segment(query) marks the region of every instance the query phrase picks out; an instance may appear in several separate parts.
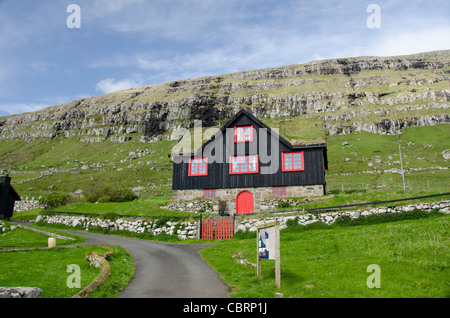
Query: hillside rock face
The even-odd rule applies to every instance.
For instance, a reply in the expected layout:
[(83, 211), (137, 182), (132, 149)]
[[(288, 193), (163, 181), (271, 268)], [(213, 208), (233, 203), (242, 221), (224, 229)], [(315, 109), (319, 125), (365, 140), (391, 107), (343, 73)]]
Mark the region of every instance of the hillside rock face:
[(293, 65), (178, 81), (126, 90), (104, 95), (81, 99), (47, 108), (36, 112), (0, 117), (0, 139), (28, 139), (80, 136), (81, 141), (100, 141), (108, 139), (123, 142), (137, 136), (143, 141), (176, 138), (174, 132), (191, 127), (195, 119), (201, 120), (204, 127), (217, 125), (234, 115), (242, 107), (250, 109), (258, 118), (274, 118), (288, 116), (303, 116), (326, 122), (327, 134), (338, 134), (361, 130), (377, 133), (397, 133), (401, 128), (450, 122), (448, 110), (450, 95), (450, 50), (397, 57), (364, 57), (315, 61), (304, 64)]

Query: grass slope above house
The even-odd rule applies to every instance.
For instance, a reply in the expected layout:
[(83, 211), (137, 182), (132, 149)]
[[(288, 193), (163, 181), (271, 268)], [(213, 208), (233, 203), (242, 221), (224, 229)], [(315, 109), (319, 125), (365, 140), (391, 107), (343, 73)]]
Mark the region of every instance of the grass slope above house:
[[(357, 132), (347, 135), (334, 135), (328, 137), (329, 170), (327, 174), (328, 189), (332, 191), (377, 190), (395, 191), (404, 189), (401, 174), (401, 162), (404, 170), (406, 189), (429, 191), (437, 193), (450, 191), (450, 186), (448, 182), (450, 174), (448, 168), (449, 159), (445, 159), (444, 152), (450, 150), (450, 125), (444, 124), (429, 127), (417, 127), (405, 129), (400, 137), (396, 135), (377, 135), (366, 132)], [(402, 157), (400, 162), (399, 149), (399, 140), (400, 144)]]
[(12, 183), (22, 197), (31, 196), (37, 197), (53, 192), (72, 193), (79, 189), (86, 191), (93, 185), (108, 185), (119, 188), (135, 188), (141, 186), (153, 195), (160, 193), (164, 194), (164, 190), (171, 187), (171, 174), (172, 164), (168, 158), (173, 142), (161, 141), (154, 143), (142, 143), (137, 140), (132, 140), (125, 143), (119, 143), (108, 141), (92, 143), (82, 142), (76, 137), (53, 140), (43, 139), (30, 142), (20, 141), (1, 141), (0, 160), (3, 166), (9, 167), (9, 174), (13, 178)]
[[(8, 167), (13, 186), (23, 198), (45, 196), (53, 193), (72, 194), (75, 198), (63, 211), (97, 213), (115, 212), (119, 214), (146, 215), (159, 215), (169, 213), (159, 208), (172, 200), (171, 182), (172, 178), (172, 164), (168, 156), (175, 142), (163, 140), (151, 143), (143, 143), (136, 139), (123, 143), (108, 141), (90, 143), (82, 142), (76, 137), (51, 140), (38, 140), (26, 142), (22, 140), (1, 140), (0, 161), (3, 167)], [(403, 185), (398, 145), (399, 140), (398, 135), (379, 135), (362, 131), (344, 135), (336, 135), (326, 136), (329, 169), (326, 173), (327, 192), (341, 196), (336, 200), (345, 204), (376, 201), (384, 197), (384, 200), (450, 192), (448, 162), (443, 155), (450, 147), (450, 125), (444, 124), (426, 127), (412, 127), (404, 130), (400, 138), (406, 190), (403, 190)], [(83, 197), (75, 194), (80, 188), (84, 193), (91, 193), (94, 189), (106, 185), (115, 188), (141, 188), (139, 192), (140, 200), (124, 203), (103, 203), (95, 204), (85, 203)], [(304, 136), (301, 129), (296, 128), (302, 125), (302, 116), (265, 120), (272, 128), (279, 128), (280, 134), (289, 136), (292, 140), (300, 139)], [(316, 124), (311, 121), (305, 126), (316, 129), (312, 135), (322, 139), (320, 121)], [(334, 201), (323, 201), (323, 205), (334, 205)]]

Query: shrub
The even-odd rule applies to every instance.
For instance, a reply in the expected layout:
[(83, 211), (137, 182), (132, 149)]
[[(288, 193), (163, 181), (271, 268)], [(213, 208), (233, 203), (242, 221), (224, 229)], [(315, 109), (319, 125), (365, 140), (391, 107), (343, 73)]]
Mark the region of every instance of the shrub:
[(233, 238), (239, 240), (245, 239), (249, 239), (256, 238), (256, 232), (249, 231), (245, 231), (239, 230), (234, 234)]
[(104, 203), (113, 202), (112, 198), (108, 195), (104, 195), (100, 197), (99, 197), (97, 201), (97, 202), (102, 203)]
[(219, 215), (222, 216), (229, 214), (227, 212), (227, 205), (226, 201), (222, 200), (219, 200)]
[(117, 213), (113, 212), (108, 212), (101, 215), (102, 220), (103, 219), (108, 219), (112, 221), (113, 221), (119, 218), (119, 215)]
[(282, 202), (278, 203), (277, 207), (280, 208), (287, 208), (291, 207), (291, 204), (288, 202)]
[(55, 208), (61, 206), (62, 206), (68, 203), (71, 197), (70, 195), (64, 194), (51, 194), (39, 200), (40, 204), (44, 205), (47, 209)]
[(170, 216), (162, 215), (157, 219), (155, 227), (157, 228), (161, 227), (166, 226), (167, 222), (175, 222), (176, 220), (176, 219)]
[(336, 225), (345, 226), (366, 225), (375, 224), (398, 221), (420, 219), (430, 217), (434, 215), (439, 215), (440, 213), (436, 210), (429, 212), (415, 209), (415, 210), (409, 212), (393, 213), (372, 214), (372, 215), (363, 216), (353, 219), (349, 216), (341, 216), (337, 218), (334, 224)]
[(118, 189), (107, 186), (101, 186), (87, 191), (86, 200), (91, 203), (100, 202), (98, 203), (117, 202), (121, 202), (132, 201), (138, 197), (129, 189), (125, 188), (120, 188)]
[(292, 232), (305, 231), (319, 229), (326, 229), (330, 228), (330, 226), (322, 222), (318, 221), (304, 225), (298, 223), (298, 217), (293, 220), (288, 220), (286, 223), (287, 226), (285, 230), (288, 232)]
[(286, 226), (288, 227), (292, 226), (296, 226), (298, 223), (299, 217), (297, 217), (299, 216), (295, 217), (295, 219), (288, 219), (286, 222)]

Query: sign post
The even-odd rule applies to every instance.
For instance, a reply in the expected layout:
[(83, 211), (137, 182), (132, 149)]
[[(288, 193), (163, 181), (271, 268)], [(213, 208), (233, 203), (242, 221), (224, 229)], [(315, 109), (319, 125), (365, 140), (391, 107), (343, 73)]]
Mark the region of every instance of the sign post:
[(280, 289), (281, 282), (280, 257), (280, 241), (279, 226), (278, 222), (271, 222), (257, 227), (257, 277), (261, 280), (261, 260), (264, 259), (275, 260), (275, 281), (278, 289)]

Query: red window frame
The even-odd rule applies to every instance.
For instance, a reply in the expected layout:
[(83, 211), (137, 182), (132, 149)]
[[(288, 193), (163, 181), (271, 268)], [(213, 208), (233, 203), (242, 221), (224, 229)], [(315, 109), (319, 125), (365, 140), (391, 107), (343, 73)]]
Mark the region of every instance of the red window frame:
[[(188, 176), (207, 176), (208, 174), (208, 158), (190, 158), (189, 163), (189, 167)], [(200, 173), (200, 167), (201, 163), (204, 159), (205, 163), (204, 173)], [(192, 172), (192, 166), (193, 162), (197, 165), (197, 169), (195, 170), (198, 172)]]
[[(247, 174), (258, 173), (259, 171), (259, 159), (257, 153), (256, 155), (240, 156), (230, 156), (229, 169), (229, 174)], [(250, 157), (254, 157), (255, 158), (255, 162), (256, 168), (254, 171), (249, 171), (250, 165)], [(238, 159), (238, 171), (233, 171), (234, 161), (233, 159)], [(243, 158), (247, 158), (245, 163)], [(241, 169), (245, 166), (245, 170)]]
[[(287, 195), (287, 192), (286, 187), (273, 187), (273, 196), (284, 197), (288, 196)], [(281, 190), (284, 189), (284, 194), (281, 193)], [(277, 192), (279, 193), (276, 193)]]
[(205, 189), (204, 192), (204, 198), (215, 198), (217, 194), (217, 189)]
[[(305, 170), (304, 163), (304, 152), (302, 151), (295, 151), (291, 152), (282, 152), (282, 172), (299, 171), (303, 171)], [(299, 168), (295, 168), (295, 164), (294, 155), (296, 154), (300, 154), (300, 163), (301, 167)], [(286, 159), (286, 155), (289, 155), (290, 159), (291, 167), (289, 168), (286, 167), (287, 162)]]
[[(234, 139), (235, 143), (240, 142), (249, 142), (253, 141), (253, 125), (249, 125), (251, 126), (235, 126), (234, 129)], [(249, 131), (250, 132), (248, 137), (246, 137), (245, 131), (248, 127)], [(242, 130), (242, 139), (238, 139), (239, 135), (239, 130)]]

